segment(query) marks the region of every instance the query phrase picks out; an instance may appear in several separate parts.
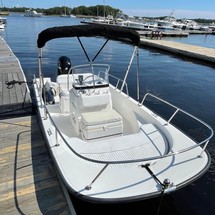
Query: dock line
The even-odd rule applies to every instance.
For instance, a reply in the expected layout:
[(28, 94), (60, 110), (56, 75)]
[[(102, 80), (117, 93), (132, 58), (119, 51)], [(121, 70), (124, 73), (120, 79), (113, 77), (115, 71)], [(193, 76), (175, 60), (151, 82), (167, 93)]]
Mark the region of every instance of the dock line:
[(9, 89), (13, 88), (15, 84), (19, 84), (20, 85), (24, 83), (32, 84), (34, 82), (30, 81), (32, 82), (22, 81), (13, 80), (11, 81), (5, 81), (6, 86), (7, 84), (7, 89)]

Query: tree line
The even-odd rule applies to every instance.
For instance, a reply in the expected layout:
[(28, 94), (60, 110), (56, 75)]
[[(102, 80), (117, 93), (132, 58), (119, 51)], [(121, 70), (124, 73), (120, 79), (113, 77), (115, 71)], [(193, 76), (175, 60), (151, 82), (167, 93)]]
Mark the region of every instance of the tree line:
[[(76, 15), (95, 16), (104, 16), (111, 15), (115, 17), (119, 12), (122, 12), (118, 9), (116, 9), (109, 6), (99, 5), (95, 5), (97, 6), (88, 6), (90, 7), (82, 6), (72, 8), (64, 6), (60, 7), (55, 7), (47, 9), (39, 8), (31, 8), (39, 13), (43, 13), (45, 15), (59, 15), (64, 14), (66, 13), (67, 15), (72, 14)], [(5, 11), (24, 13), (22, 12), (26, 12), (24, 11), (30, 8), (21, 7), (5, 8), (5, 7), (1, 9)]]

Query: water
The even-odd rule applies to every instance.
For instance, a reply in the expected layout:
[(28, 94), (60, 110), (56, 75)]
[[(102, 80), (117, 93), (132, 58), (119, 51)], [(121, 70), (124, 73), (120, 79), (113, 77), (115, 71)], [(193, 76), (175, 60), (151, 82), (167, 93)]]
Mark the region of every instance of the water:
[[(178, 106), (203, 120), (215, 129), (215, 114), (214, 110), (215, 104), (215, 68), (185, 59), (181, 59), (170, 55), (165, 55), (157, 51), (146, 49), (140, 49), (140, 60), (141, 66), (140, 71), (140, 79), (141, 99), (146, 92), (150, 92)], [(46, 28), (55, 26), (80, 24), (81, 19), (72, 18), (50, 17), (35, 18), (27, 17), (17, 14), (12, 14), (8, 19), (8, 23), (4, 31), (0, 32), (15, 54), (19, 59), (28, 81), (31, 81), (34, 74), (38, 75), (38, 51), (36, 42), (38, 33)], [(180, 190), (165, 197), (161, 209), (160, 214), (183, 215), (198, 215), (205, 214), (210, 215), (214, 214), (215, 208), (214, 202), (215, 184), (215, 139), (213, 138), (209, 145), (208, 149), (212, 157), (212, 163), (208, 172), (199, 179), (190, 185)], [(55, 79), (57, 70), (57, 61), (60, 56), (65, 55), (71, 58), (72, 64), (87, 63), (87, 59), (82, 57), (84, 53), (78, 44), (76, 38), (68, 39), (68, 38), (61, 41), (55, 40), (48, 42), (44, 49), (43, 58), (45, 75), (48, 75)], [(131, 55), (132, 47), (123, 45), (120, 42), (112, 41), (95, 61), (99, 63), (104, 60), (112, 66), (111, 74), (123, 78)], [(129, 203), (120, 208), (124, 214), (143, 214), (147, 211), (151, 211), (145, 214), (155, 214), (159, 203), (159, 199), (153, 199), (137, 203)], [(193, 35), (186, 38), (168, 38), (177, 41), (214, 48), (215, 35)], [(99, 45), (103, 44), (104, 38), (95, 43), (95, 39), (84, 38), (83, 42), (92, 59), (99, 49)], [(133, 72), (129, 77), (130, 91), (130, 95), (134, 98), (136, 89), (134, 88), (135, 76)], [(93, 207), (85, 205), (85, 206), (76, 203), (81, 215), (82, 215), (82, 208)], [(115, 205), (110, 208), (104, 210), (110, 211), (119, 207)], [(108, 213), (114, 214), (112, 211)]]

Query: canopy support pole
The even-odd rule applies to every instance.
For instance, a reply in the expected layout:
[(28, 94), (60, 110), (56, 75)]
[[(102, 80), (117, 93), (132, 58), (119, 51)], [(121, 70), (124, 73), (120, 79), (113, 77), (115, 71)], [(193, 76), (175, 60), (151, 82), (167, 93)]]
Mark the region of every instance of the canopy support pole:
[(123, 89), (125, 84), (126, 84), (127, 77), (130, 70), (130, 68), (132, 64), (135, 54), (138, 48), (136, 45), (132, 54), (132, 56), (129, 63), (125, 76), (120, 90), (122, 92)]
[(140, 72), (139, 65), (139, 52), (137, 48), (137, 100), (139, 104), (140, 98), (140, 93), (138, 92), (140, 92), (139, 77), (139, 70)]
[(85, 54), (85, 55), (90, 63), (90, 61), (91, 61), (82, 43), (79, 37), (77, 37), (82, 48)]
[[(42, 99), (44, 99), (44, 107), (45, 107), (46, 104), (46, 99), (45, 92), (44, 81), (42, 71), (42, 48), (39, 48), (39, 80), (40, 84), (39, 82), (40, 86), (39, 84), (40, 99), (41, 100), (40, 102), (42, 107)], [(47, 118), (46, 108), (45, 108), (44, 109), (44, 119), (48, 119)]]
[(102, 50), (105, 46), (109, 40), (108, 38), (105, 43), (103, 45), (95, 56), (92, 61), (93, 62)]

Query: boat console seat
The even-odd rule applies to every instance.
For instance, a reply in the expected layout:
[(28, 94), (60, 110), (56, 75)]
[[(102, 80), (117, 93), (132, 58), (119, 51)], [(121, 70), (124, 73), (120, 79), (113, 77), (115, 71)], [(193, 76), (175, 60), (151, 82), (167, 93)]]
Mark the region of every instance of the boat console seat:
[(82, 113), (81, 116), (81, 120), (80, 125), (82, 138), (88, 140), (99, 138), (110, 136), (118, 135), (122, 135), (123, 131), (123, 127), (122, 118), (120, 114), (116, 111), (113, 109), (105, 111), (92, 112)]

